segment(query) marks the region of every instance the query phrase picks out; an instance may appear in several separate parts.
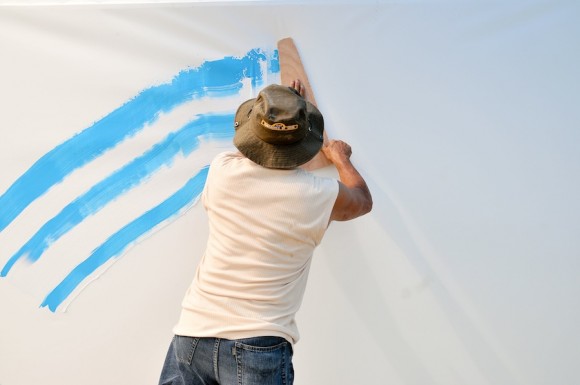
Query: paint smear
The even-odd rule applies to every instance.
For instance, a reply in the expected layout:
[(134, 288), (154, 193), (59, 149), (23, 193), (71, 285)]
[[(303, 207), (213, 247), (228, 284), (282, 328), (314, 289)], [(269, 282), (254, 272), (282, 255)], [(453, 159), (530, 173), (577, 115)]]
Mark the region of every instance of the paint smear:
[[(254, 49), (242, 58), (227, 57), (219, 60), (205, 62), (201, 66), (182, 71), (170, 82), (148, 88), (91, 126), (56, 147), (44, 155), (16, 180), (0, 198), (0, 231), (4, 230), (25, 208), (72, 172), (98, 157), (124, 140), (136, 134), (148, 124), (155, 122), (159, 115), (170, 111), (177, 106), (191, 100), (206, 97), (224, 97), (234, 95), (242, 88), (244, 79), (250, 79), (253, 86), (261, 85), (264, 78), (261, 66), (268, 58), (260, 49)], [(278, 64), (269, 64), (270, 68), (279, 68)]]
[(8, 261), (0, 272), (0, 276), (5, 277), (17, 261), (24, 257), (30, 262), (36, 262), (50, 245), (91, 215), (95, 214), (108, 203), (145, 180), (162, 167), (170, 165), (174, 158), (178, 155), (188, 156), (199, 147), (200, 137), (208, 136), (231, 139), (234, 132), (232, 123), (234, 119), (233, 114), (216, 115), (212, 114), (199, 115), (199, 117), (179, 130), (170, 134), (162, 141), (97, 184), (63, 208), (58, 214), (43, 225)]
[[(170, 82), (149, 87), (95, 123), (54, 148), (41, 157), (0, 196), (0, 232), (10, 225), (28, 206), (64, 180), (73, 172), (91, 162), (155, 122), (160, 116), (187, 102), (204, 98), (221, 98), (238, 95), (243, 86), (249, 82), (254, 88), (264, 85), (265, 75), (280, 72), (277, 50), (267, 54), (262, 49), (253, 49), (241, 58), (231, 57), (205, 62), (198, 67), (186, 69), (178, 73)], [(68, 204), (56, 215), (45, 223), (5, 264), (0, 272), (0, 277), (7, 276), (16, 262), (24, 258), (31, 262), (36, 262), (54, 242), (123, 194), (142, 184), (163, 167), (170, 167), (177, 156), (188, 156), (197, 150), (202, 138), (231, 141), (233, 134), (233, 113), (215, 113), (211, 111), (205, 111), (177, 131), (173, 132), (137, 157), (115, 171)], [(163, 222), (171, 220), (196, 202), (203, 187), (207, 173), (207, 165), (179, 190), (158, 205), (124, 226), (93, 251), (90, 256), (76, 266), (46, 297), (41, 306), (55, 311), (81, 283), (108, 261), (117, 258), (123, 251)]]
[(111, 259), (125, 251), (128, 247), (153, 228), (190, 207), (197, 201), (203, 189), (209, 168), (207, 165), (180, 189), (165, 201), (145, 213), (108, 238), (105, 242), (92, 252), (90, 256), (77, 266), (51, 291), (42, 303), (40, 307), (48, 307), (53, 313), (59, 307), (84, 280)]

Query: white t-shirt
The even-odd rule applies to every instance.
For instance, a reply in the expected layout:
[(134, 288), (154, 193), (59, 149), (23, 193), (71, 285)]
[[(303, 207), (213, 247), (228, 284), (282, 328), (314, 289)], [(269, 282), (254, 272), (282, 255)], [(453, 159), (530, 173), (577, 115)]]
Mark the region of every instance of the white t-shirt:
[(280, 336), (295, 344), (300, 339), (294, 316), (301, 304), (307, 281), (313, 251), (320, 242), (328, 226), (331, 212), (338, 193), (338, 183), (335, 179), (316, 176), (302, 169), (283, 170), (263, 168), (237, 152), (226, 152), (217, 156), (211, 163), (202, 199), (209, 221), (209, 236), (205, 253), (199, 263), (194, 279), (183, 300), (180, 320), (173, 330), (176, 335), (233, 339), (263, 336)]

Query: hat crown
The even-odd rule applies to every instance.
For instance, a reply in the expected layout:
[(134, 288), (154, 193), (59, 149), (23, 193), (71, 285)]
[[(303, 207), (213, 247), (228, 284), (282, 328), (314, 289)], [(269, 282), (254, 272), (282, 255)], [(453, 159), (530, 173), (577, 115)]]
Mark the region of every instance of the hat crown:
[(264, 88), (256, 98), (245, 101), (237, 109), (234, 122), (235, 132), (233, 143), (241, 153), (254, 162), (268, 168), (288, 169), (296, 167), (305, 163), (311, 159), (319, 152), (323, 142), (324, 122), (322, 115), (316, 106), (306, 100), (294, 89), (286, 86), (272, 84)]
[(259, 93), (253, 111), (255, 113), (253, 126), (256, 134), (260, 139), (267, 143), (281, 145), (294, 143), (303, 139), (306, 135), (308, 129), (307, 106), (306, 101), (290, 87), (268, 86)]

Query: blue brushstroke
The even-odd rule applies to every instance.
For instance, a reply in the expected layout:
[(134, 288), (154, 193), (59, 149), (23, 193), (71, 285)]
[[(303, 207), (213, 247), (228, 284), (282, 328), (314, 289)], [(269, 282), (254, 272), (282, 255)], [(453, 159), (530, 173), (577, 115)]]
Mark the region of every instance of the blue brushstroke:
[(279, 51), (275, 50), (272, 57), (268, 63), (268, 72), (271, 73), (279, 73), (280, 71), (279, 55)]
[(212, 138), (231, 139), (234, 133), (233, 125), (234, 115), (233, 114), (208, 114), (200, 115), (194, 120), (179, 130), (170, 134), (162, 141), (155, 145), (141, 156), (136, 158), (97, 184), (63, 208), (58, 214), (43, 225), (7, 262), (0, 273), (0, 277), (5, 277), (17, 261), (24, 257), (31, 262), (36, 262), (49, 246), (89, 216), (95, 213), (117, 197), (145, 180), (162, 167), (169, 165), (177, 155), (187, 156), (199, 147), (200, 137), (211, 136)]
[[(148, 124), (152, 123), (163, 113), (168, 112), (184, 102), (205, 97), (222, 97), (236, 94), (243, 86), (242, 80), (249, 78), (254, 87), (263, 84), (264, 78), (260, 64), (269, 59), (261, 49), (254, 49), (242, 58), (228, 57), (218, 60), (205, 62), (201, 66), (182, 71), (169, 82), (146, 89), (130, 100), (92, 125), (51, 150), (39, 159), (0, 196), (0, 232), (16, 219), (25, 208), (72, 172), (98, 157), (124, 140), (136, 134)], [(272, 70), (279, 67), (277, 57), (273, 62), (268, 64)]]
[(187, 182), (183, 187), (162, 203), (148, 211), (115, 233), (96, 249), (92, 253), (89, 257), (79, 264), (51, 291), (42, 303), (40, 307), (47, 307), (54, 313), (58, 307), (78, 286), (84, 280), (111, 259), (119, 255), (128, 247), (153, 228), (181, 212), (195, 202), (202, 192), (208, 172), (207, 166)]
[[(188, 101), (208, 97), (223, 97), (238, 94), (247, 78), (255, 88), (262, 86), (265, 80), (262, 69), (266, 63), (268, 74), (280, 73), (278, 50), (266, 55), (261, 49), (254, 49), (242, 58), (226, 57), (219, 60), (205, 62), (201, 66), (182, 71), (169, 82), (143, 90), (133, 98), (92, 125), (56, 147), (40, 158), (0, 196), (0, 233), (12, 223), (27, 207), (74, 171), (95, 159), (156, 121), (162, 113), (166, 113)], [(215, 139), (231, 139), (233, 135), (233, 114), (221, 115), (209, 113), (200, 116), (97, 184), (65, 207), (60, 213), (46, 223), (13, 255), (0, 272), (0, 277), (6, 276), (17, 261), (24, 257), (34, 263), (53, 242), (124, 193), (142, 183), (163, 166), (170, 166), (177, 155), (187, 156), (197, 149), (200, 137)], [(165, 201), (122, 228), (101, 245), (84, 261), (79, 264), (46, 298), (41, 306), (48, 306), (52, 312), (66, 299), (79, 284), (110, 259), (117, 258), (129, 246), (164, 221), (170, 220), (195, 202), (202, 190), (207, 174), (207, 166), (182, 188)]]

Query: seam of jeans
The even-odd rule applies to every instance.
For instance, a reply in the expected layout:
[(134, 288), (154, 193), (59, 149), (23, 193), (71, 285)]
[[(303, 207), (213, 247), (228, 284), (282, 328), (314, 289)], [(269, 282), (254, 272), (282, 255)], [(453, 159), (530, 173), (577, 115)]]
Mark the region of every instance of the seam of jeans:
[(276, 345), (261, 347), (263, 346), (256, 346), (238, 342), (235, 343), (236, 347), (237, 348), (248, 351), (253, 352), (272, 352), (277, 350), (284, 349), (289, 343), (288, 344), (287, 340)]
[(213, 358), (213, 363), (214, 375), (217, 382), (219, 383), (219, 374), (218, 365), (219, 367), (218, 359), (219, 353), (220, 339), (216, 337), (214, 345)]
[(282, 366), (281, 370), (282, 374), (282, 384), (285, 385), (287, 384), (287, 374), (286, 355), (286, 350), (287, 352), (286, 345), (282, 351)]
[(199, 338), (194, 337), (192, 340), (192, 342), (190, 352), (188, 358), (188, 366), (192, 366), (191, 365), (193, 361), (193, 357), (195, 353), (196, 348), (199, 341)]
[(236, 369), (237, 373), (238, 385), (242, 385), (243, 371), (241, 360), (241, 355), (242, 353), (240, 348), (237, 343), (234, 345), (236, 352), (235, 356), (236, 364)]
[[(174, 346), (175, 355), (177, 362), (190, 366), (193, 360), (194, 353), (199, 339), (192, 337), (174, 336), (172, 343)], [(184, 347), (185, 343), (188, 343), (187, 347)]]

